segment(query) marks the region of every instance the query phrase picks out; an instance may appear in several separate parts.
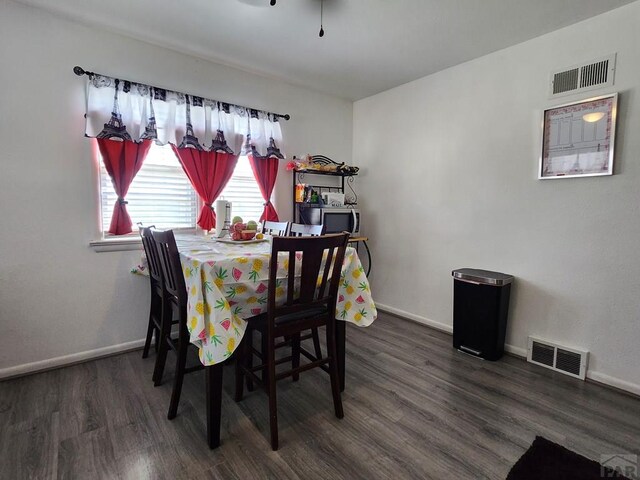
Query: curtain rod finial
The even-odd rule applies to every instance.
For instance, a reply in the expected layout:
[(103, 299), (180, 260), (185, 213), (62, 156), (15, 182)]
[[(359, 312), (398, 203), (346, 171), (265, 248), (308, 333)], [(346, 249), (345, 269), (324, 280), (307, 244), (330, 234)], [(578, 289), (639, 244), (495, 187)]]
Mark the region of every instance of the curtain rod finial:
[(282, 116), (286, 121), (289, 121), (291, 117), (290, 116), (289, 114), (286, 114)]
[(73, 71), (76, 75), (81, 76), (85, 74), (86, 73), (84, 69), (83, 68), (79, 66), (75, 66), (73, 69)]

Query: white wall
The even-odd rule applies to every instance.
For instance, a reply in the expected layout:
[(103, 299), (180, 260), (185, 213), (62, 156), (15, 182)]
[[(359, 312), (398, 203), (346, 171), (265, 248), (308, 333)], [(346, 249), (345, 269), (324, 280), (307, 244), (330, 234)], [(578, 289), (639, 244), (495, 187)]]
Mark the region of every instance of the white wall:
[[(181, 54), (104, 31), (89, 28), (7, 0), (0, 0), (0, 309), (0, 377), (62, 361), (77, 359), (83, 355), (50, 361), (59, 357), (119, 345), (143, 338), (148, 305), (148, 281), (128, 273), (140, 256), (138, 252), (95, 253), (87, 244), (99, 237), (96, 169), (91, 150), (91, 141), (84, 137), (84, 80), (72, 74), (73, 66), (214, 98), (292, 115), (292, 121), (282, 122), (287, 154), (321, 153), (342, 161), (349, 161), (352, 149), (352, 103)], [(282, 169), (277, 187), (275, 204), (284, 219), (291, 218), (291, 175)]]
[[(365, 233), (370, 236), (374, 260), (372, 289), (376, 302), (450, 329), (452, 321), (452, 269), (463, 267), (482, 268), (507, 272), (516, 276), (507, 341), (521, 354), (529, 334), (588, 349), (591, 353), (590, 377), (640, 393), (640, 217), (637, 210), (640, 205), (640, 99), (637, 92), (640, 81), (640, 1), (605, 14), (354, 103), (354, 164), (363, 167), (361, 181)], [(616, 87), (597, 93), (620, 92), (614, 177), (537, 181), (542, 109), (588, 96), (589, 93), (550, 101), (547, 96), (549, 71), (617, 51)]]

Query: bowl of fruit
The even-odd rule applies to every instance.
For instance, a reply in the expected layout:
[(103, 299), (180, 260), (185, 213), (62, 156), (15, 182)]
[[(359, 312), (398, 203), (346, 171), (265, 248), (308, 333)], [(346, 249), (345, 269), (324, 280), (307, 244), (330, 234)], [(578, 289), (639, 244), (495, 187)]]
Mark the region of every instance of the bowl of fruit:
[(232, 219), (232, 225), (230, 229), (230, 236), (233, 241), (246, 241), (253, 240), (257, 233), (257, 224), (255, 221), (251, 221), (244, 223), (241, 217), (237, 216)]

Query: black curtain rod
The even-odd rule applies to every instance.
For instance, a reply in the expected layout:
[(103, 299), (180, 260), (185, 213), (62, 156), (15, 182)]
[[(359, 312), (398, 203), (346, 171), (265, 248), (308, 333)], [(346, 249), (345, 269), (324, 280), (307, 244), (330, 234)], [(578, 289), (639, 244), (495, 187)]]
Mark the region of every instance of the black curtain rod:
[[(73, 71), (76, 75), (81, 76), (86, 75), (90, 77), (97, 75), (103, 75), (101, 74), (97, 74), (94, 72), (84, 70), (81, 66), (74, 66)], [(272, 112), (264, 112), (279, 118), (281, 118), (287, 121), (291, 118), (289, 114), (280, 114)], [(243, 108), (250, 110), (255, 110), (262, 111), (264, 110), (256, 109), (252, 108), (234, 104), (227, 102), (219, 102), (222, 103), (226, 103)], [(130, 83), (136, 83), (140, 84), (140, 82), (135, 82), (131, 81)], [(150, 86), (154, 89), (158, 87)], [(106, 74), (102, 76), (107, 76)], [(126, 79), (122, 81), (127, 81)], [(193, 94), (189, 96), (194, 96)]]

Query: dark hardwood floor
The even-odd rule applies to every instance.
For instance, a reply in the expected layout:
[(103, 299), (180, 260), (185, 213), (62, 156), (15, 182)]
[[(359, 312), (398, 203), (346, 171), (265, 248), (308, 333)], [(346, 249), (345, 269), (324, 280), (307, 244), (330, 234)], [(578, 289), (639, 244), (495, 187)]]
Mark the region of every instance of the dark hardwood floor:
[(496, 363), (480, 361), (452, 350), (451, 336), (383, 313), (370, 328), (347, 327), (347, 388), (343, 395), (345, 418), (339, 421), (334, 415), (328, 376), (320, 370), (302, 374), (298, 384), (286, 380), (278, 385), (280, 449), (273, 453), (269, 443), (267, 396), (256, 389), (237, 405), (233, 400), (233, 368), (225, 368), (221, 447), (211, 452), (205, 442), (204, 372), (188, 374), (176, 420), (166, 420), (171, 388), (173, 356), (169, 361), (164, 384), (154, 389), (151, 379), (154, 356), (144, 361), (138, 351), (21, 378), (0, 382), (0, 479), (47, 478), (80, 479), (116, 478), (131, 479), (193, 478), (204, 479), (338, 479), (409, 478), (504, 479), (510, 468), (538, 434), (596, 460), (604, 453), (640, 453), (640, 399), (593, 384), (581, 382), (508, 356)]

